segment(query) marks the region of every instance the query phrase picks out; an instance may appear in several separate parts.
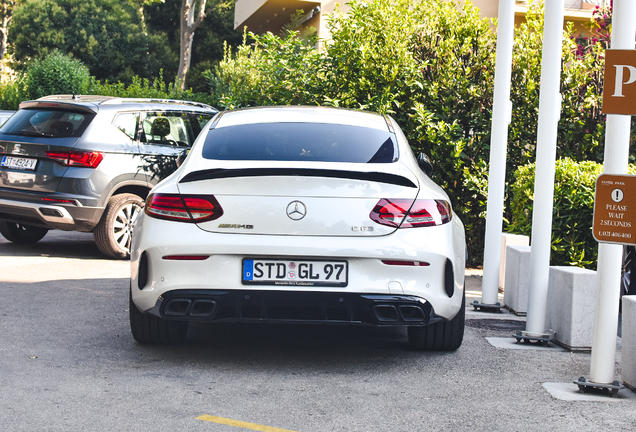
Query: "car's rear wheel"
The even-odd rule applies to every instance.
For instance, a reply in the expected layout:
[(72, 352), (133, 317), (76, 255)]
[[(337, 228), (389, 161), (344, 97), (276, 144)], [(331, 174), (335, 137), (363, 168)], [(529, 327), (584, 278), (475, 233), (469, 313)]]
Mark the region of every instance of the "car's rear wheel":
[(621, 295), (636, 295), (636, 283), (632, 283), (633, 276), (636, 276), (636, 249), (632, 246), (624, 246), (623, 251), (623, 258), (621, 270)]
[(14, 243), (23, 244), (32, 244), (37, 242), (43, 238), (47, 233), (49, 229), (34, 226), (26, 225), (10, 222), (0, 221), (0, 234), (8, 240)]
[(464, 293), (460, 310), (454, 318), (449, 321), (438, 322), (424, 327), (408, 327), (408, 335), (409, 345), (413, 348), (418, 350), (435, 351), (452, 351), (457, 349), (461, 346), (463, 339), (465, 323), (465, 293)]
[(180, 321), (166, 320), (153, 315), (141, 313), (132, 300), (132, 295), (129, 298), (129, 313), (131, 333), (136, 341), (141, 344), (179, 344), (185, 342), (186, 337), (189, 325), (188, 321)]
[(144, 200), (137, 195), (125, 193), (113, 196), (109, 201), (99, 223), (95, 228), (93, 233), (95, 241), (100, 251), (107, 256), (116, 259), (127, 259), (130, 255), (130, 247), (134, 222), (141, 212), (143, 208)]

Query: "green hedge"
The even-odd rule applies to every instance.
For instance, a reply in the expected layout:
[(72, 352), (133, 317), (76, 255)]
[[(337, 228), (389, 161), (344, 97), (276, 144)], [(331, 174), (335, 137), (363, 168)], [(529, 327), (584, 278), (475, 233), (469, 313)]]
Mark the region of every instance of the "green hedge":
[(43, 59), (34, 61), (28, 66), (24, 81), (28, 99), (36, 99), (47, 95), (64, 94), (85, 94), (88, 88), (90, 77), (89, 69), (80, 61), (69, 56), (64, 55), (58, 51), (54, 51)]
[[(603, 171), (603, 165), (590, 161), (576, 162), (568, 158), (556, 160), (552, 240), (551, 265), (569, 265), (596, 269), (596, 264), (598, 249), (592, 234), (593, 210), (596, 179)], [(529, 164), (517, 168), (514, 174), (515, 180), (510, 187), (512, 197), (511, 201), (512, 219), (506, 231), (531, 236), (534, 192), (535, 164)], [(629, 174), (636, 174), (636, 165), (629, 164)]]
[(186, 100), (204, 103), (216, 107), (219, 103), (218, 98), (208, 93), (195, 93), (190, 90), (181, 90), (177, 82), (166, 84), (163, 79), (163, 74), (153, 80), (146, 79), (134, 76), (131, 84), (102, 82), (88, 75), (88, 70), (79, 61), (63, 55), (58, 52), (54, 52), (41, 61), (36, 61), (28, 68), (26, 73), (11, 81), (0, 83), (0, 109), (17, 110), (20, 102), (54, 94), (98, 95), (131, 98), (152, 98)]
[(114, 83), (105, 82), (104, 84), (92, 77), (86, 93), (90, 95), (98, 95), (129, 98), (149, 98), (170, 99), (194, 101), (204, 103), (216, 107), (218, 104), (218, 99), (212, 95), (207, 93), (195, 93), (190, 90), (181, 90), (180, 86), (176, 82), (167, 84), (164, 82), (162, 72), (159, 77), (152, 80), (137, 77), (133, 77), (131, 85), (126, 85), (120, 82)]

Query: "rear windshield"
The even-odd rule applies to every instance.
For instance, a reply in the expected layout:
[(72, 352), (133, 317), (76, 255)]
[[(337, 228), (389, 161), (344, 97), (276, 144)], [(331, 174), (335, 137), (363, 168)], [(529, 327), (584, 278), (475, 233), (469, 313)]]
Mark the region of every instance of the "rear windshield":
[(358, 163), (391, 163), (398, 159), (395, 143), (395, 136), (387, 130), (345, 125), (313, 123), (267, 123), (265, 124), (251, 124), (223, 127), (210, 130), (206, 138), (202, 153), (204, 158), (222, 160), (294, 161), (343, 162)]
[(0, 128), (0, 132), (11, 135), (54, 137), (80, 137), (88, 125), (94, 117), (94, 114), (86, 113), (79, 113), (60, 110), (24, 109), (19, 111), (12, 117)]

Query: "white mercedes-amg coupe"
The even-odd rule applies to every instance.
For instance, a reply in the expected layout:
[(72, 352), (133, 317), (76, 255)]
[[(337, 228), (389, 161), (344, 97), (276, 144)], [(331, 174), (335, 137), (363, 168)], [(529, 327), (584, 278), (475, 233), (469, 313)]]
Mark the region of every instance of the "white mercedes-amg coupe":
[(464, 276), (466, 252), (464, 226), (453, 211), (448, 195), (429, 178), (431, 166), (426, 155), (415, 156), (397, 123), (389, 116), (367, 112), (321, 107), (264, 107), (222, 112), (210, 121), (177, 171), (156, 186), (147, 198), (144, 213), (135, 222), (131, 253), (130, 323), (133, 336), (139, 343), (178, 343), (185, 340), (189, 321), (367, 324), (377, 326), (406, 326), (411, 347), (428, 350), (455, 350), (461, 345), (464, 331)]

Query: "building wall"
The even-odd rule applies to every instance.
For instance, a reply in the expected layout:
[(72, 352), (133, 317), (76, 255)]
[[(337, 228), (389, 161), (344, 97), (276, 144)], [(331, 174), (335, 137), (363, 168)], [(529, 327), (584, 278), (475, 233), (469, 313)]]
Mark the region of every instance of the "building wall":
[[(320, 12), (301, 25), (301, 32), (310, 28), (316, 29), (321, 39), (329, 39), (329, 33), (327, 27), (327, 17), (335, 11), (338, 6), (345, 14), (351, 9), (345, 0), (236, 0), (235, 13), (235, 28), (241, 27), (247, 23), (248, 30), (258, 33), (266, 31), (278, 32), (281, 27), (289, 22), (289, 14), (298, 9), (302, 9), (308, 14), (317, 4), (320, 8)], [(576, 34), (589, 32), (583, 24), (589, 22), (596, 4), (605, 4), (609, 0), (564, 0), (565, 10), (565, 20), (574, 22)], [(479, 8), (481, 17), (496, 18), (498, 14), (499, 0), (472, 0), (473, 4)], [(515, 0), (515, 21), (517, 25), (524, 21), (524, 17), (529, 5), (534, 0)], [(274, 16), (274, 9), (279, 12)], [(280, 12), (284, 7), (285, 13)]]

